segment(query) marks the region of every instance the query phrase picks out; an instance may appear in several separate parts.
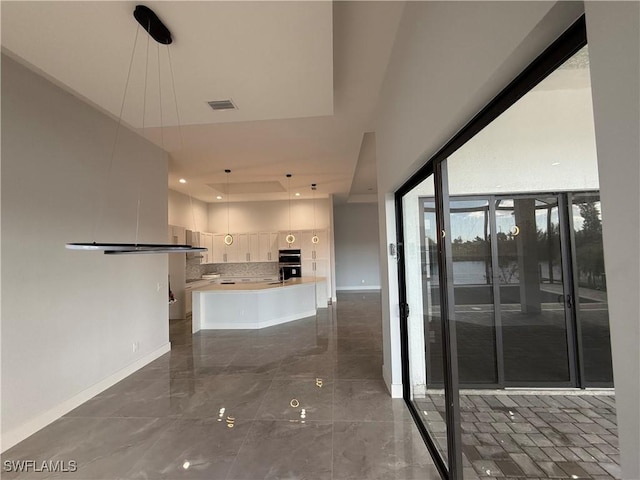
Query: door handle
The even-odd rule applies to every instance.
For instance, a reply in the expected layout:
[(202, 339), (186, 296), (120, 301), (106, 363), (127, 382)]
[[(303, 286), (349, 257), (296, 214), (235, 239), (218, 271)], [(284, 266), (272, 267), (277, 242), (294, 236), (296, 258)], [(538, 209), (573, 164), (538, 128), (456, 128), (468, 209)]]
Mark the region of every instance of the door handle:
[(565, 304), (567, 308), (573, 308), (573, 299), (571, 295), (567, 294), (566, 296), (561, 294), (562, 295), (558, 295), (558, 303), (563, 304)]
[(401, 302), (399, 305), (400, 313), (400, 317), (403, 319), (408, 319), (408, 318), (410, 314), (410, 309), (408, 304), (406, 303)]

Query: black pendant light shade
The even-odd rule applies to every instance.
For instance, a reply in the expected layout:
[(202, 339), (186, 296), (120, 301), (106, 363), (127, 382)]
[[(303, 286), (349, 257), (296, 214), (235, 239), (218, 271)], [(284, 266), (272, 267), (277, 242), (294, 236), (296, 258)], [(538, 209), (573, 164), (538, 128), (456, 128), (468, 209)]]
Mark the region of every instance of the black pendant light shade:
[(149, 34), (155, 41), (161, 44), (168, 45), (172, 43), (172, 39), (170, 31), (168, 29), (151, 9), (143, 5), (137, 5), (133, 15), (138, 22)]

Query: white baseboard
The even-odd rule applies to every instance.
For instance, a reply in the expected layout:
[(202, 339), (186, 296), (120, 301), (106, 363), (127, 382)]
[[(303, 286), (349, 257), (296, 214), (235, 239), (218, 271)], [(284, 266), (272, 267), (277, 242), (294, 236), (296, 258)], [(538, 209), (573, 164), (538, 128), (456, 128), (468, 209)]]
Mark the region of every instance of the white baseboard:
[(133, 363), (111, 375), (103, 380), (77, 394), (42, 414), (28, 421), (24, 424), (2, 435), (2, 453), (35, 433), (92, 398), (96, 395), (104, 391), (172, 349), (169, 341), (167, 343)]
[(336, 290), (339, 291), (372, 291), (381, 290), (381, 286), (374, 286), (368, 285), (370, 286), (364, 285), (366, 286), (347, 286), (337, 287)]
[(382, 371), (382, 376), (387, 388), (390, 393), (392, 398), (403, 398), (403, 385), (400, 383), (393, 384), (391, 381), (391, 373), (383, 364)]

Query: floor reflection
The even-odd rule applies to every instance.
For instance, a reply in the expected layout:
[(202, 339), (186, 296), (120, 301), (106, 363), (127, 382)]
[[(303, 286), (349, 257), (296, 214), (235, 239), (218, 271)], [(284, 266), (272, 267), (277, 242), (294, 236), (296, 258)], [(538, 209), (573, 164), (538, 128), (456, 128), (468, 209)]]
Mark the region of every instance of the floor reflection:
[(306, 478), (315, 480), (332, 479), (440, 479), (438, 474), (402, 399), (391, 399), (382, 380), (382, 331), (379, 293), (351, 293), (339, 295), (338, 302), (316, 316), (265, 329), (204, 331), (192, 336), (189, 320), (172, 321), (169, 328), (172, 350), (1, 455), (3, 460), (76, 460), (79, 470), (69, 473), (3, 472), (2, 478), (125, 479), (247, 479)]

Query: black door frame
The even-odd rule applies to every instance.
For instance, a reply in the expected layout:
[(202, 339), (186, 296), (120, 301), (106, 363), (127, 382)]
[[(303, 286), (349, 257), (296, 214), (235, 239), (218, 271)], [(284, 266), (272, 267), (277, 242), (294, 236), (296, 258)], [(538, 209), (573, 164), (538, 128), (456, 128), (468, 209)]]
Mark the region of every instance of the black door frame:
[(455, 340), (455, 331), (453, 291), (448, 292), (447, 272), (451, 262), (446, 262), (446, 255), (451, 253), (450, 239), (446, 237), (444, 242), (438, 242), (438, 251), (440, 283), (440, 301), (442, 316), (444, 381), (445, 387), (448, 457), (446, 464), (438, 453), (433, 440), (421, 421), (418, 413), (410, 400), (407, 325), (408, 314), (405, 278), (402, 198), (433, 173), (435, 183), (438, 231), (448, 232), (448, 185), (446, 181), (446, 159), (554, 71), (587, 43), (585, 18), (584, 14), (555, 41), (433, 156), (425, 159), (423, 166), (402, 185), (395, 193), (396, 229), (398, 248), (398, 270), (403, 391), (407, 405), (443, 479), (448, 480), (463, 480), (462, 450), (458, 388), (457, 354)]

